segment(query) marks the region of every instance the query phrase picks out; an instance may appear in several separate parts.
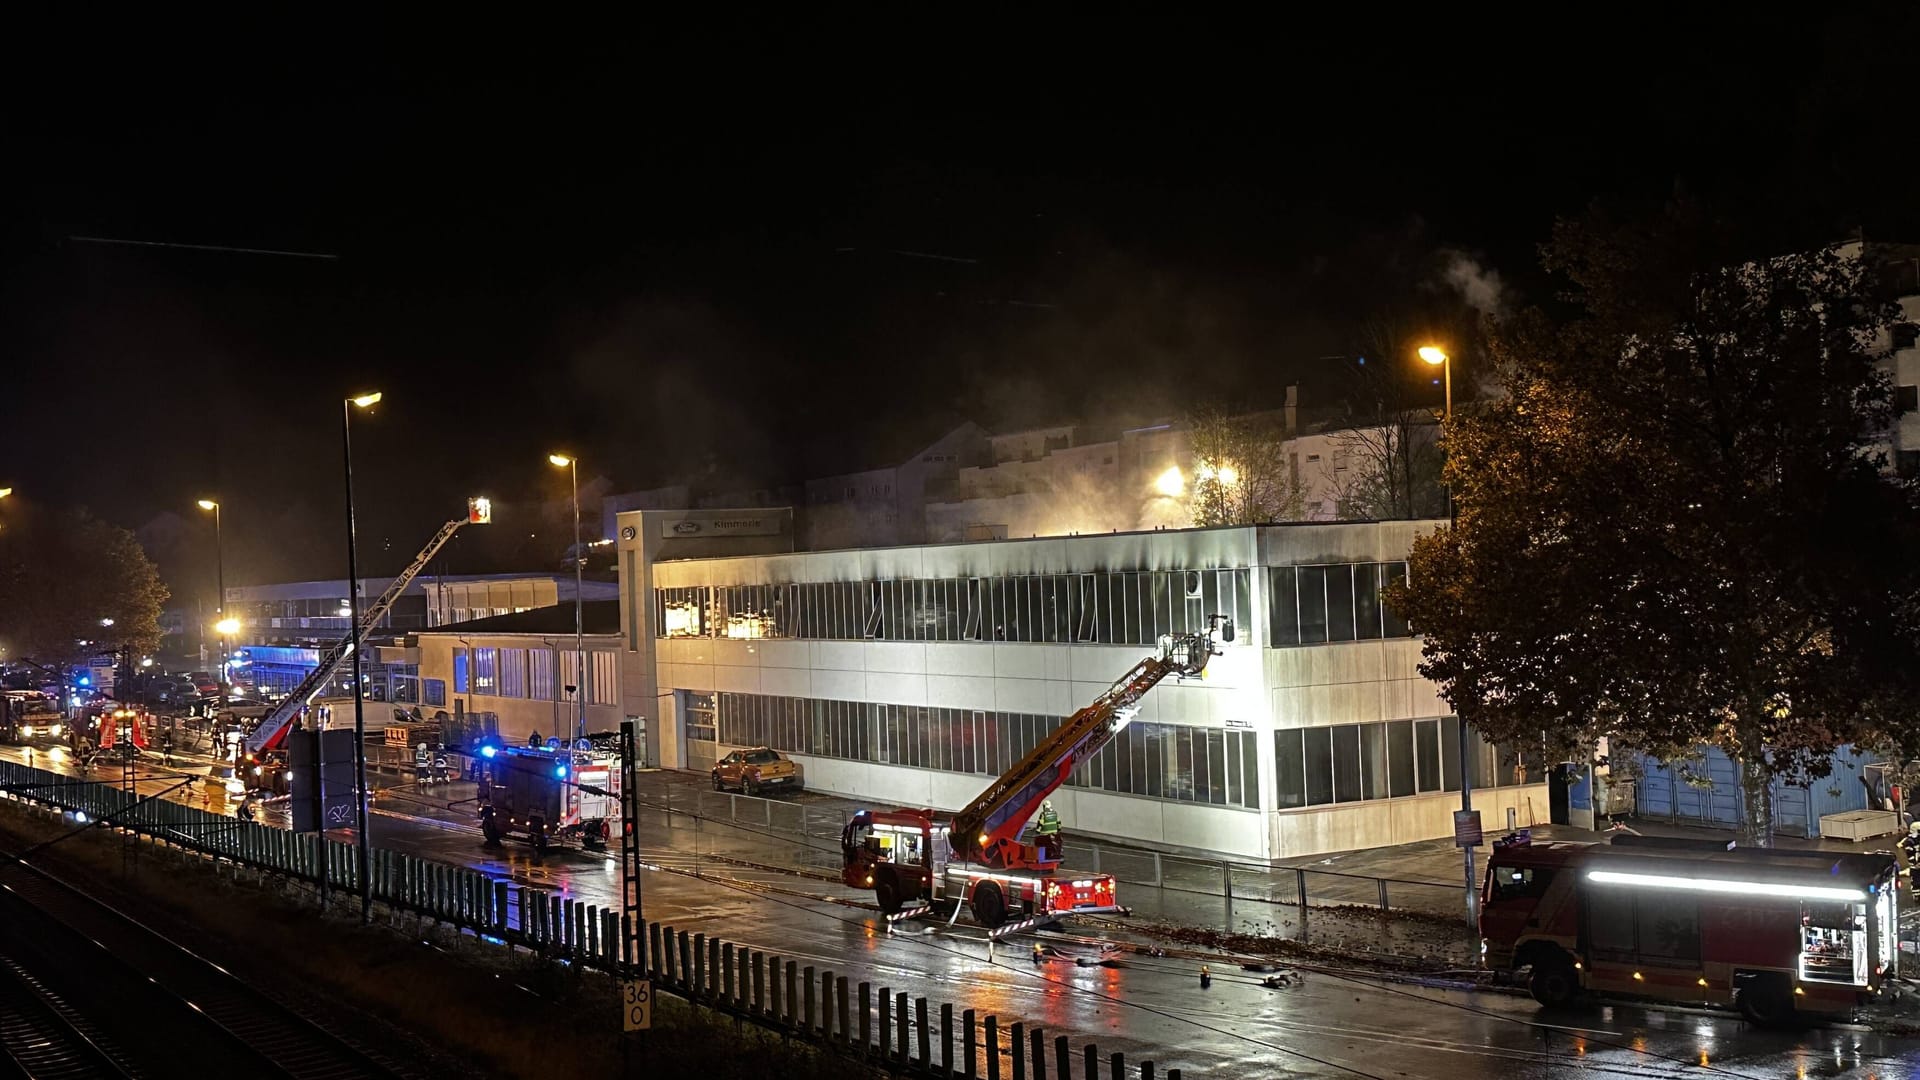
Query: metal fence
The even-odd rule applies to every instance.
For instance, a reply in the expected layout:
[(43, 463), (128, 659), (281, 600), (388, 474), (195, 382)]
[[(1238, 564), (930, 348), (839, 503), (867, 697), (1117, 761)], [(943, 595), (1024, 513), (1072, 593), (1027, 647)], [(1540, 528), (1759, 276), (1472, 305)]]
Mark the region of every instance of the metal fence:
[[(1102, 1056), (1093, 1043), (1074, 1050), (1066, 1036), (1049, 1037), (1043, 1029), (918, 998), (801, 964), (796, 960), (656, 922), (631, 935), (623, 933), (622, 913), (462, 868), (375, 847), (371, 861), (372, 897), (391, 908), (423, 916), (489, 942), (625, 977), (644, 974), (663, 992), (891, 1072), (911, 1076), (1025, 1079), (1051, 1076), (1075, 1080), (1074, 1058), (1081, 1059), (1080, 1080), (1153, 1080), (1157, 1071), (1150, 1060), (1130, 1068), (1121, 1053)], [(312, 833), (298, 834), (11, 762), (0, 762), (0, 795), (69, 815), (77, 822), (114, 825), (178, 848), (343, 892), (358, 891), (356, 848)], [(1164, 1076), (1179, 1080), (1182, 1070), (1170, 1068)]]
[[(1381, 877), (1318, 869), (1282, 867), (1164, 853), (1074, 838), (1070, 847), (1073, 863), (1090, 871), (1111, 874), (1119, 883), (1222, 899), (1229, 905), (1242, 902), (1322, 908), (1363, 907), (1445, 917), (1461, 916), (1465, 909), (1465, 887), (1462, 883)], [(837, 847), (850, 814), (837, 806), (781, 800), (696, 788), (686, 795), (669, 788), (660, 800), (642, 800), (645, 805), (679, 815), (796, 836)], [(837, 860), (822, 857), (818, 847), (800, 846), (791, 852), (810, 866), (838, 866)]]

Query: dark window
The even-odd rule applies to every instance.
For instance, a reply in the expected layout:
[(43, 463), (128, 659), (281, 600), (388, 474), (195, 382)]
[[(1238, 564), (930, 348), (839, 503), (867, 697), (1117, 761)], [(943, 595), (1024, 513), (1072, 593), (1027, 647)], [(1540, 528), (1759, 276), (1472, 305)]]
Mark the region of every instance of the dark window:
[[(1384, 619), (1384, 635), (1389, 638), (1410, 636), (1410, 632), (1406, 619), (1393, 610), (1392, 605), (1382, 602), (1382, 608)], [(1405, 582), (1407, 575), (1407, 564), (1403, 562), (1382, 564), (1382, 587), (1398, 582)]]
[(1296, 588), (1296, 575), (1294, 567), (1274, 567), (1269, 570), (1271, 587), (1270, 620), (1270, 644), (1274, 646), (1294, 645), (1300, 643)]
[(1356, 725), (1359, 729), (1363, 799), (1382, 799), (1388, 796), (1388, 761), (1385, 724), (1380, 723)]
[(1413, 738), (1411, 721), (1401, 720), (1386, 723), (1389, 760), (1389, 794), (1393, 797), (1405, 797), (1415, 793), (1415, 774), (1413, 750)]
[(1307, 801), (1307, 805), (1322, 805), (1331, 802), (1333, 797), (1331, 734), (1328, 728), (1310, 728), (1304, 730), (1304, 759)]
[(1362, 790), (1361, 781), (1360, 725), (1342, 725), (1331, 729), (1332, 755), (1334, 782), (1334, 801), (1339, 802), (1359, 801), (1365, 797)]
[(1353, 567), (1354, 585), (1355, 637), (1362, 640), (1379, 638), (1381, 634), (1381, 617), (1379, 599), (1379, 564), (1362, 564)]
[(1903, 414), (1920, 410), (1920, 385), (1903, 385), (1895, 387), (1895, 406), (1897, 411)]
[(1441, 771), (1437, 721), (1423, 720), (1414, 722), (1418, 790), (1423, 793), (1441, 790)]
[(1326, 590), (1326, 566), (1304, 566), (1298, 568), (1299, 620), (1300, 642), (1304, 644), (1321, 643), (1328, 641)]
[[(1225, 805), (1229, 800), (1228, 769), (1226, 747), (1228, 739), (1226, 733), (1219, 731), (1209, 731), (1204, 733), (1206, 743), (1206, 755), (1203, 761), (1207, 769), (1208, 781), (1204, 796), (1197, 796), (1214, 805)], [(1196, 741), (1203, 733), (1195, 732)]]
[(1914, 348), (1920, 340), (1920, 327), (1912, 323), (1901, 322), (1893, 324), (1892, 331), (1893, 347), (1897, 350)]
[(1303, 732), (1299, 730), (1283, 730), (1274, 732), (1276, 768), (1276, 806), (1282, 810), (1306, 806), (1306, 784), (1303, 757)]
[(1447, 717), (1440, 720), (1440, 751), (1443, 789), (1447, 791), (1458, 791), (1460, 786), (1460, 771), (1459, 722), (1456, 717)]
[(1336, 565), (1325, 568), (1326, 578), (1328, 641), (1349, 641), (1355, 639), (1353, 567), (1349, 565)]

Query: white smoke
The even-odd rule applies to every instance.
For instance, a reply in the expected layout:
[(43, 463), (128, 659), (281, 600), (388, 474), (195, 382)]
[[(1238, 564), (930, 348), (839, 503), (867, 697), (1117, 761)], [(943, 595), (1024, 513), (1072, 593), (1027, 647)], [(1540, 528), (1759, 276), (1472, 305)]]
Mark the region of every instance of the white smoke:
[(1468, 305), (1486, 316), (1497, 317), (1503, 313), (1505, 301), (1504, 294), (1505, 286), (1499, 274), (1464, 252), (1451, 251), (1444, 253), (1446, 261), (1441, 275), (1446, 284), (1457, 292)]

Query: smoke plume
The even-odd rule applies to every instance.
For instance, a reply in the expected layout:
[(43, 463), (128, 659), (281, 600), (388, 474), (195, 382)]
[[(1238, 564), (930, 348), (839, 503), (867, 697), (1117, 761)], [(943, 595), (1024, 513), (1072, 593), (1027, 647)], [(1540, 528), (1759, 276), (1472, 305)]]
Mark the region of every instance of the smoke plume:
[(1505, 286), (1499, 274), (1464, 252), (1452, 251), (1444, 253), (1445, 261), (1441, 275), (1446, 284), (1457, 292), (1466, 304), (1485, 316), (1497, 317), (1503, 314)]

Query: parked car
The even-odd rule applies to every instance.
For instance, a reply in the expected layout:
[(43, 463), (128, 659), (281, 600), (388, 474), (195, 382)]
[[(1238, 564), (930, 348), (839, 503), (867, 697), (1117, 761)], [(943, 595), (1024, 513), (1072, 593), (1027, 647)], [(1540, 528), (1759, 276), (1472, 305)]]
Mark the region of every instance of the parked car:
[(762, 747), (735, 751), (716, 762), (711, 774), (715, 790), (738, 789), (749, 795), (756, 795), (766, 790), (800, 791), (805, 787), (798, 765), (772, 749)]

